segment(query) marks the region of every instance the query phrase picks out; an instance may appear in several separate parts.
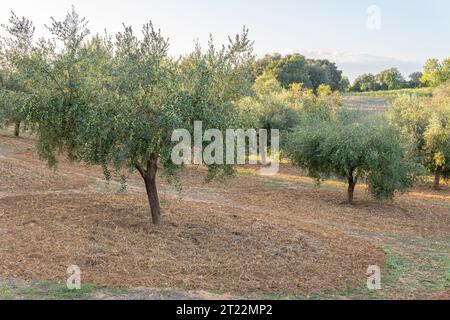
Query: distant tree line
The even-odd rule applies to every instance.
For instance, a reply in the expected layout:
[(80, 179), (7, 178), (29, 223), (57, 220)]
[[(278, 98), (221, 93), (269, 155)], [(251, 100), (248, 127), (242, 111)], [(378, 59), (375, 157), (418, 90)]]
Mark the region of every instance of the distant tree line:
[(450, 79), (450, 57), (441, 62), (436, 59), (429, 59), (423, 68), (423, 72), (415, 72), (410, 75), (408, 80), (405, 80), (400, 71), (396, 68), (391, 68), (383, 71), (375, 75), (368, 73), (363, 74), (357, 77), (351, 86), (349, 87), (349, 91), (356, 92), (362, 92), (386, 90), (393, 90), (410, 88), (431, 87), (437, 87)]
[(293, 54), (283, 55), (276, 53), (266, 55), (262, 58), (255, 61), (253, 71), (253, 78), (256, 79), (266, 73), (272, 74), (277, 80), (283, 88), (287, 89), (293, 84), (297, 83), (302, 84), (303, 88), (313, 90), (315, 93), (321, 85), (328, 85), (332, 91), (347, 92), (345, 91), (358, 92), (380, 91), (427, 87), (436, 87), (444, 83), (450, 79), (450, 58), (446, 59), (441, 62), (436, 59), (429, 59), (421, 71), (413, 72), (406, 80), (398, 68), (390, 68), (382, 71), (377, 74), (365, 73), (357, 77), (352, 84), (334, 62), (324, 59), (308, 59), (300, 54)]
[(405, 79), (401, 73), (397, 68), (390, 68), (379, 73), (375, 75), (368, 73), (363, 74), (357, 77), (352, 85), (349, 90), (353, 92), (366, 92), (370, 91), (391, 90), (395, 90), (409, 88), (417, 88), (426, 86), (420, 80), (423, 76), (422, 72), (417, 72), (413, 73), (409, 76), (409, 80), (405, 80)]
[(308, 59), (299, 54), (291, 54), (283, 56), (278, 53), (271, 55), (267, 55), (261, 59), (257, 60), (254, 67), (254, 78), (261, 76), (264, 72), (273, 74), (283, 88), (288, 88), (295, 83), (301, 83), (304, 89), (312, 89), (315, 93), (320, 85), (328, 85), (334, 91), (344, 91), (349, 85), (349, 81), (338, 68), (336, 64), (328, 60), (323, 59), (319, 60), (315, 59)]

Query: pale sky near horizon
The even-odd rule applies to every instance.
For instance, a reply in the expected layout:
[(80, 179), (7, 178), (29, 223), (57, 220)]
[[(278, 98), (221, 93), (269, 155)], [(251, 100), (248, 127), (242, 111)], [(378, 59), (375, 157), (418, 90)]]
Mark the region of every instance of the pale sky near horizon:
[[(79, 13), (90, 21), (89, 27), (93, 34), (107, 29), (111, 34), (120, 31), (123, 22), (137, 29), (147, 21), (152, 20), (155, 26), (161, 29), (163, 35), (170, 38), (172, 55), (184, 54), (192, 50), (194, 39), (198, 39), (204, 44), (211, 32), (218, 43), (226, 42), (227, 35), (240, 32), (244, 25), (250, 29), (250, 38), (255, 41), (255, 53), (259, 55), (277, 52), (284, 53), (299, 52), (311, 58), (327, 58), (333, 61), (352, 79), (358, 74), (366, 72), (377, 72), (388, 67), (398, 67), (405, 75), (419, 70), (427, 58), (435, 57), (440, 59), (450, 57), (450, 0), (430, 0), (426, 1), (412, 0), (318, 0), (313, 1), (289, 0), (231, 0), (225, 1), (209, 0), (130, 0), (126, 1), (112, 0), (43, 0), (39, 1), (23, 0), (1, 0), (0, 5), (0, 23), (6, 23), (12, 9), (18, 16), (26, 16), (33, 20), (37, 28), (37, 36), (48, 36), (44, 24), (48, 24), (51, 16), (61, 20), (74, 4)], [(380, 30), (369, 29), (366, 24), (368, 19), (367, 8), (372, 5), (377, 5), (381, 10)]]

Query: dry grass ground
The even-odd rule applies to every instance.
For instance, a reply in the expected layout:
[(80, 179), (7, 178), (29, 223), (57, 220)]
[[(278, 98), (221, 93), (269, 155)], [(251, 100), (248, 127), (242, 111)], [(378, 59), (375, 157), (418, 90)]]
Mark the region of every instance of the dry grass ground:
[[(208, 298), (212, 292), (234, 297), (387, 298), (448, 298), (450, 238), (450, 189), (448, 185), (440, 192), (433, 191), (427, 186), (421, 186), (389, 203), (381, 203), (371, 200), (362, 187), (358, 193), (355, 207), (344, 204), (343, 184), (337, 181), (327, 182), (320, 188), (294, 168), (285, 165), (276, 177), (261, 177), (251, 168), (241, 168), (236, 178), (223, 183), (203, 184), (205, 170), (191, 168), (182, 176), (183, 190), (181, 194), (160, 180), (164, 224), (158, 229), (150, 224), (148, 208), (141, 181), (136, 175), (130, 176), (127, 193), (118, 194), (119, 186), (105, 183), (100, 170), (62, 162), (57, 173), (49, 169), (33, 155), (34, 142), (30, 139), (19, 139), (3, 135), (0, 140), (0, 279), (20, 279), (24, 281), (47, 281), (65, 283), (67, 266), (74, 264), (80, 266), (84, 283), (104, 287), (136, 288), (170, 288), (186, 292), (203, 290), (200, 296)], [(381, 265), (385, 279), (383, 292), (370, 293), (360, 285), (364, 282), (368, 265)], [(111, 298), (120, 294), (110, 293), (103, 296), (94, 290), (93, 298)]]

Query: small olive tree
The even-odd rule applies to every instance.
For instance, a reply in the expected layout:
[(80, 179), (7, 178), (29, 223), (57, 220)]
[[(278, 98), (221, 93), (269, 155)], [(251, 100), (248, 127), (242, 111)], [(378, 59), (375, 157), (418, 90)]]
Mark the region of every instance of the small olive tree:
[(405, 80), (403, 76), (400, 71), (396, 68), (391, 68), (386, 70), (382, 71), (375, 76), (375, 77), (379, 84), (381, 90), (394, 90), (403, 88), (405, 85)]
[(0, 79), (0, 124), (8, 125), (13, 124), (15, 136), (19, 136), (21, 123), (25, 120), (27, 107), (31, 100), (30, 89), (31, 82), (28, 76), (28, 67), (29, 59), (34, 53), (33, 39), (35, 28), (32, 22), (28, 19), (24, 17), (20, 18), (13, 12), (7, 25), (1, 25), (6, 32), (7, 36), (0, 39), (0, 68), (1, 72)]
[(440, 190), (440, 183), (441, 179), (450, 179), (450, 117), (444, 117), (436, 113), (431, 117), (429, 125), (424, 135), (425, 141), (425, 149), (426, 159), (425, 166), (430, 172), (434, 172), (434, 186), (435, 190)]
[(310, 176), (319, 180), (327, 178), (333, 175), (348, 180), (347, 202), (353, 204), (355, 186), (360, 178), (366, 178), (370, 192), (376, 199), (392, 199), (396, 191), (402, 191), (412, 186), (414, 179), (414, 167), (407, 158), (401, 146), (398, 142), (398, 134), (381, 119), (375, 119), (355, 121), (350, 114), (341, 111), (337, 117), (327, 121), (309, 119), (305, 121), (289, 135), (288, 148), (293, 164), (308, 170)]
[(388, 118), (391, 123), (401, 134), (401, 140), (404, 146), (410, 146), (416, 162), (424, 167), (429, 173), (434, 175), (434, 188), (439, 191), (441, 179), (448, 179), (450, 176), (449, 138), (450, 116), (450, 98), (448, 84), (442, 86), (435, 90), (433, 98), (422, 98), (411, 96), (402, 96), (396, 99), (389, 109)]

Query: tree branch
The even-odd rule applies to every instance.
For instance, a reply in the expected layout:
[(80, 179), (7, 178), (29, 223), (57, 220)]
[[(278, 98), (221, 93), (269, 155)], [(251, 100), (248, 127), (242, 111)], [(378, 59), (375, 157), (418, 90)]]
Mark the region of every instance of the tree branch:
[(65, 95), (64, 89), (62, 87), (56, 79), (53, 74), (52, 74), (44, 67), (42, 67), (42, 69), (50, 78), (57, 86), (59, 90), (60, 90), (63, 95)]
[(144, 169), (140, 163), (138, 162), (135, 163), (135, 168), (138, 170), (142, 177), (143, 178), (145, 179), (146, 173)]

